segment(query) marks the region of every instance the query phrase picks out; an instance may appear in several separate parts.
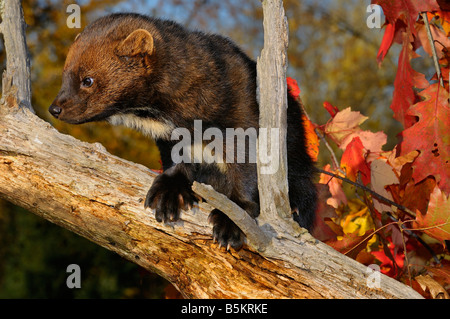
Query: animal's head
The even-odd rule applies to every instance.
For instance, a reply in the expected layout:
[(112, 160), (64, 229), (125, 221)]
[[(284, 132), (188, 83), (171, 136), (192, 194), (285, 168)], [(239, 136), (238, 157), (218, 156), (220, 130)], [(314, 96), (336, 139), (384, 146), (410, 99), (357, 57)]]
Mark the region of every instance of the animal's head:
[(137, 107), (144, 102), (138, 100), (137, 89), (145, 90), (151, 68), (154, 51), (154, 38), (148, 31), (123, 22), (119, 23), (110, 17), (105, 19), (96, 21), (79, 34), (70, 48), (66, 60), (63, 72), (61, 89), (50, 107), (49, 111), (54, 117), (66, 122), (76, 124), (107, 119), (109, 116), (123, 112), (129, 107)]

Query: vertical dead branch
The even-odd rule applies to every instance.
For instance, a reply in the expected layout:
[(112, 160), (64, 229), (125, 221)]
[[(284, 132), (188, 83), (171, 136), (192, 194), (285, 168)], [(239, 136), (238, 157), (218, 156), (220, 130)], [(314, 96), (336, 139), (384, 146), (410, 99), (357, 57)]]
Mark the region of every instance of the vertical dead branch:
[(4, 43), (7, 59), (6, 70), (3, 74), (3, 79), (2, 92), (3, 96), (13, 94), (18, 102), (19, 106), (25, 107), (34, 112), (31, 103), (31, 89), (30, 66), (30, 61), (27, 49), (25, 30), (26, 26), (23, 15), (23, 12), (20, 0), (2, 0), (0, 3), (0, 12), (2, 20), (1, 27), (1, 32), (3, 33)]
[[(282, 0), (262, 0), (264, 19), (264, 47), (257, 62), (257, 80), (260, 111), (260, 128), (267, 129), (267, 136), (262, 135), (266, 132), (260, 130), (258, 149), (258, 177), (261, 211), (261, 218), (273, 222), (281, 217), (285, 219), (291, 218), (288, 194), (287, 169), (286, 125), (287, 107), (287, 87), (286, 80), (288, 33), (287, 22)], [(264, 171), (265, 166), (261, 161), (261, 137), (267, 137), (267, 151), (274, 150), (278, 153), (278, 169)], [(279, 130), (277, 135), (279, 144), (274, 149), (271, 144), (277, 141), (271, 138), (273, 129)]]

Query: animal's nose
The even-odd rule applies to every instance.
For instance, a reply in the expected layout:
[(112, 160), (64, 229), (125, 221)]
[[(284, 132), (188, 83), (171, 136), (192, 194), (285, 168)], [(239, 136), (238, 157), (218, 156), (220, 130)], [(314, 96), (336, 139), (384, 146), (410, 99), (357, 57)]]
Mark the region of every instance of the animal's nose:
[(52, 104), (49, 108), (49, 112), (56, 118), (58, 118), (60, 114), (62, 111), (61, 107)]

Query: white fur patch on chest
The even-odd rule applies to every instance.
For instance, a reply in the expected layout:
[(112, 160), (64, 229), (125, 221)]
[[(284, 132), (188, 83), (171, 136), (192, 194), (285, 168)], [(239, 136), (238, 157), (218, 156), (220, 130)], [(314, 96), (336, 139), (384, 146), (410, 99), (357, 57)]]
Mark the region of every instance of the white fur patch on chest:
[(173, 123), (164, 121), (158, 121), (153, 119), (147, 118), (141, 118), (132, 114), (117, 114), (109, 117), (108, 122), (114, 125), (123, 125), (130, 128), (137, 130), (148, 136), (152, 137), (154, 139), (163, 139), (170, 140), (172, 132), (175, 127)]

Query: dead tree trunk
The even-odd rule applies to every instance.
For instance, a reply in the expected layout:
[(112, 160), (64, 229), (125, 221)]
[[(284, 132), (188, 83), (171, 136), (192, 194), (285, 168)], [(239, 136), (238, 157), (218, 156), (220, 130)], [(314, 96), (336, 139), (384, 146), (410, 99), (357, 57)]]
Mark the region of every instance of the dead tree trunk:
[(3, 21), (0, 26), (0, 30), (3, 34), (5, 50), (7, 55), (6, 71), (3, 75), (2, 86), (2, 92), (9, 91), (13, 86), (17, 91), (17, 96), (18, 102), (21, 107), (25, 107), (34, 113), (31, 103), (31, 87), (30, 64), (26, 43), (25, 30), (25, 25), (22, 8), (20, 0), (10, 0), (7, 2), (3, 0), (0, 3), (0, 13)]
[[(267, 169), (261, 161), (261, 153), (258, 157), (258, 182), (261, 211), (261, 217), (272, 221), (281, 219), (283, 225), (292, 220), (289, 203), (287, 173), (287, 155), (286, 140), (287, 126), (286, 122), (287, 112), (287, 88), (286, 79), (288, 35), (287, 20), (284, 13), (283, 1), (263, 1), (264, 27), (264, 47), (257, 62), (257, 79), (260, 110), (260, 127), (267, 129), (268, 133), (275, 129), (278, 133), (278, 144), (276, 148), (278, 153), (278, 166), (276, 170)], [(267, 136), (268, 150), (274, 149), (271, 144), (277, 141)], [(264, 138), (265, 132), (260, 132), (259, 139)], [(269, 193), (273, 196), (265, 196)]]
[[(211, 227), (207, 222), (207, 215), (211, 207), (204, 202), (183, 214), (181, 221), (166, 225), (156, 222), (153, 212), (144, 210), (143, 201), (155, 174), (146, 168), (111, 155), (101, 145), (81, 142), (70, 136), (61, 134), (26, 108), (19, 108), (18, 103), (23, 100), (14, 85), (4, 89), (0, 111), (0, 197), (24, 208), (52, 222), (70, 230), (164, 277), (174, 284), (185, 297), (198, 298), (420, 298), (418, 294), (410, 288), (392, 279), (380, 274), (380, 288), (368, 288), (366, 267), (350, 259), (304, 233), (282, 232), (267, 219), (263, 229), (250, 225), (247, 230), (250, 245), (238, 251), (225, 251), (212, 242)], [(6, 24), (17, 21), (20, 17), (13, 19), (3, 19), (2, 31), (11, 30)], [(207, 198), (216, 194), (200, 186), (197, 190)], [(4, 11), (9, 6), (20, 6), (19, 0), (3, 2)], [(23, 64), (27, 62), (9, 51), (8, 58), (16, 57), (13, 62)], [(19, 27), (22, 37), (13, 36), (13, 41), (23, 41), (23, 27)], [(264, 1), (264, 5), (277, 2), (281, 5), (281, 1)], [(257, 246), (262, 237), (263, 249)], [(266, 231), (272, 227), (277, 233)]]

